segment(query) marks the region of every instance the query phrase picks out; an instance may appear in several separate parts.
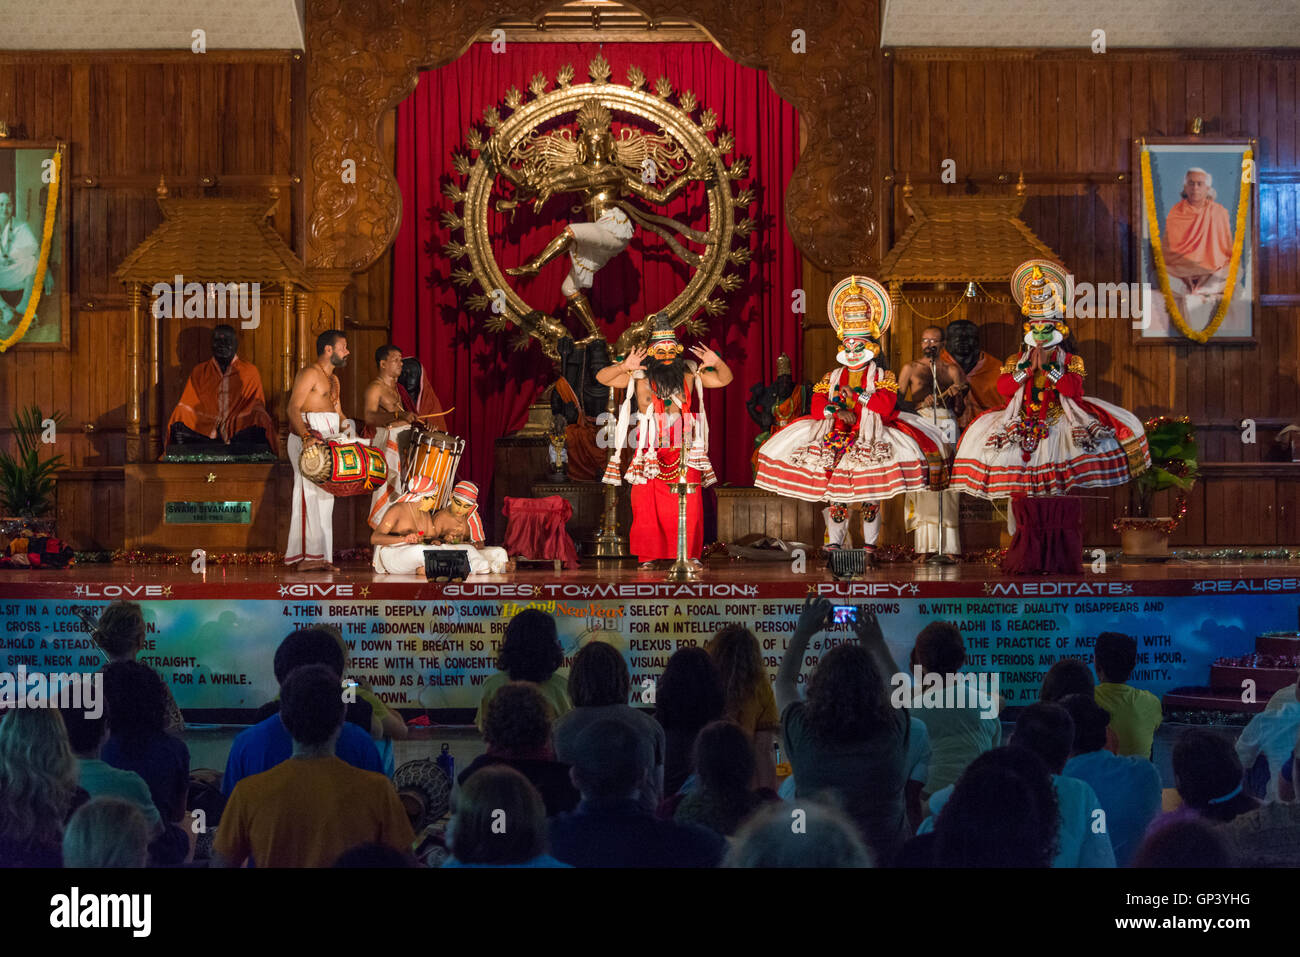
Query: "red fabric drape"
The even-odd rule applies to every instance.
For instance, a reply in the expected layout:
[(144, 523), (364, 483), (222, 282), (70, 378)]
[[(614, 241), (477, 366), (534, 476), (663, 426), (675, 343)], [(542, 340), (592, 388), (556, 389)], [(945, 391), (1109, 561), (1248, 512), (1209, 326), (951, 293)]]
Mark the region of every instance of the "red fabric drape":
[(1013, 499), (1011, 503), (1017, 528), (1001, 566), (1003, 571), (1010, 574), (1082, 574), (1083, 522), (1082, 499), (1076, 496), (1045, 496)]
[[(541, 72), (552, 81), (561, 65), (572, 64), (579, 83), (592, 56), (602, 53), (621, 82), (630, 64), (640, 66), (651, 82), (666, 75), (677, 90), (693, 90), (703, 108), (717, 112), (720, 128), (736, 134), (735, 156), (751, 157), (750, 180), (758, 200), (748, 211), (759, 227), (749, 239), (754, 261), (738, 269), (745, 282), (733, 294), (715, 293), (730, 305), (726, 315), (710, 318), (705, 342), (720, 353), (737, 375), (729, 388), (707, 392), (706, 409), (712, 424), (712, 461), (721, 481), (750, 485), (752, 441), (759, 432), (743, 408), (750, 385), (774, 378), (777, 356), (784, 350), (801, 369), (801, 316), (791, 313), (792, 292), (801, 286), (801, 259), (784, 226), (783, 193), (799, 155), (798, 113), (773, 92), (764, 73), (737, 65), (710, 44), (516, 44), (496, 55), (487, 44), (476, 44), (456, 62), (422, 74), (416, 90), (398, 109), (396, 173), (403, 199), (403, 218), (394, 251), (393, 342), (422, 360), (444, 405), (453, 407), (448, 430), (468, 440), (460, 475), (487, 487), (493, 473), (493, 440), (522, 426), (535, 395), (555, 378), (555, 368), (535, 343), (521, 353), (508, 349), (509, 335), (483, 331), (484, 313), (469, 313), (462, 305), (467, 292), (449, 281), (456, 264), (441, 252), (451, 233), (440, 222), (441, 211), (453, 207), (440, 190), (452, 174), (452, 151), (463, 151), (464, 131), (490, 106), (499, 106), (510, 86), (525, 90), (532, 75)], [(689, 271), (654, 234), (638, 229), (627, 250), (601, 270), (588, 294), (611, 342), (624, 327), (671, 301), (687, 282)], [(518, 210), (513, 225), (503, 214), (491, 213), (498, 262), (507, 269), (536, 254), (569, 220), (583, 217), (570, 211), (574, 196), (556, 197), (535, 214), (530, 204)], [(562, 317), (560, 285), (569, 265), (564, 256), (516, 287), (529, 303)], [(640, 206), (700, 228), (707, 220), (704, 187), (694, 184), (669, 207)]]

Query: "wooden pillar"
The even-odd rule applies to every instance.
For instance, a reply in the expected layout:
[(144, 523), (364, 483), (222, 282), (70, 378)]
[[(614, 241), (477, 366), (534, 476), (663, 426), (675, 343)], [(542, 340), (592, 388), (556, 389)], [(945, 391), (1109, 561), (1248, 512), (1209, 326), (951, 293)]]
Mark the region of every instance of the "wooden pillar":
[(141, 461), (141, 414), (140, 401), (142, 388), (140, 363), (141, 351), (142, 319), (141, 314), (142, 288), (138, 282), (131, 282), (129, 290), (129, 297), (131, 314), (128, 353), (130, 370), (127, 408), (126, 462), (135, 463)]
[[(885, 340), (882, 344), (882, 350), (886, 356), (891, 356), (891, 367), (896, 370), (900, 368), (902, 363), (909, 359), (905, 356), (898, 357), (896, 361), (891, 355), (889, 346), (894, 337), (894, 333), (899, 330), (899, 324), (904, 321), (902, 293), (902, 283), (898, 280), (889, 280), (889, 287), (890, 298), (893, 312), (893, 320), (891, 324), (891, 328), (886, 334)], [(901, 342), (911, 342), (911, 330), (909, 322)]]
[(161, 351), (162, 323), (157, 309), (149, 309), (150, 324), (150, 342), (148, 354), (148, 371), (147, 378), (149, 389), (145, 406), (148, 458), (150, 462), (156, 461), (161, 457), (163, 449), (162, 432), (166, 420), (162, 408), (162, 390), (160, 381), (162, 356)]
[(349, 269), (313, 269), (308, 272), (312, 286), (304, 316), (297, 348), (298, 369), (315, 360), (315, 337), (331, 327), (344, 332), (343, 300), (348, 287), (352, 284), (353, 274)]
[(283, 454), (287, 454), (287, 437), (289, 432), (288, 409), (289, 400), (297, 370), (293, 366), (294, 343), (301, 334), (301, 329), (304, 318), (305, 301), (301, 295), (297, 295), (295, 316), (295, 290), (293, 284), (286, 280), (282, 286), (283, 308), (283, 319), (280, 382), (280, 390), (282, 397), (282, 405), (280, 409), (280, 446)]

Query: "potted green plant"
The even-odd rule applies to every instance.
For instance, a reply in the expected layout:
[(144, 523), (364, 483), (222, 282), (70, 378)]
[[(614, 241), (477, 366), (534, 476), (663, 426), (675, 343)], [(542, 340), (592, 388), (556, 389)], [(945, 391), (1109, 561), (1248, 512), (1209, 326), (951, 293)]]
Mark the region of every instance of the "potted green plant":
[[(1197, 450), (1194, 426), (1185, 418), (1158, 417), (1144, 424), (1152, 462), (1151, 467), (1136, 477), (1133, 485), (1135, 514), (1118, 519), (1114, 527), (1121, 532), (1123, 554), (1151, 560), (1167, 558), (1169, 537), (1179, 526), (1186, 513), (1188, 496), (1198, 476)], [(1174, 516), (1152, 517), (1156, 493), (1166, 490), (1177, 490)]]
[[(0, 534), (6, 541), (25, 530), (38, 535), (54, 535), (55, 474), (62, 465), (62, 455), (41, 456), (42, 440), (47, 420), (39, 408), (33, 405), (15, 413), (10, 419), (16, 450), (0, 452)], [(56, 412), (50, 418), (55, 427), (64, 420), (63, 412)]]

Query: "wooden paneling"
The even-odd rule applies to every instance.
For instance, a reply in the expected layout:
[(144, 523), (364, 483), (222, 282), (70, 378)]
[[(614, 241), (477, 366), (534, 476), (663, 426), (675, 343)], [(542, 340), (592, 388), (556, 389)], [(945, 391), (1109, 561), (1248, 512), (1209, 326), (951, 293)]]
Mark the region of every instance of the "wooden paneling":
[[(212, 551), (277, 550), (284, 546), (284, 521), (293, 487), (293, 474), (287, 463), (210, 464), (147, 463), (124, 466), (124, 536), (126, 549), (159, 549), (182, 554), (198, 547)], [(247, 502), (250, 512), (248, 523), (174, 524), (166, 522), (165, 507), (168, 502)]]
[(73, 467), (60, 472), (56, 490), (56, 516), (57, 534), (76, 551), (110, 551), (124, 546), (124, 479), (121, 467), (101, 468)]
[[(123, 464), (128, 372), (125, 354), (130, 321), (124, 289), (111, 276), (124, 257), (162, 220), (153, 189), (164, 174), (173, 197), (213, 195), (267, 197), (272, 184), (280, 189), (280, 202), (272, 223), (285, 240), (293, 243), (292, 197), (295, 169), (290, 88), (295, 65), (292, 53), (212, 53), (204, 55), (140, 52), (127, 55), (111, 53), (0, 52), (0, 99), (5, 119), (31, 139), (61, 138), (69, 143), (70, 211), (70, 275), (72, 347), (68, 352), (26, 352), (19, 349), (0, 355), (0, 443), (8, 440), (9, 410), (32, 403), (68, 414), (56, 448), (71, 466), (107, 466)], [(162, 341), (164, 416), (169, 413), (194, 362), (206, 357), (206, 330), (215, 322), (177, 321)], [(281, 414), (275, 376), (280, 327), (278, 293), (265, 290), (260, 328), (241, 333), (241, 355), (259, 365), (273, 415)]]
[[(1113, 51), (1105, 56), (1059, 51), (891, 50), (893, 133), (887, 173), (894, 174), (893, 231), (884, 248), (907, 227), (900, 186), (909, 177), (918, 195), (1012, 195), (1016, 176), (1023, 172), (1027, 185), (1026, 222), (1062, 259), (1080, 282), (1134, 282), (1132, 192), (1138, 171), (1131, 168), (1133, 136), (1184, 134), (1192, 117), (1203, 116), (1206, 135), (1252, 135), (1259, 138), (1262, 306), (1253, 347), (1202, 346), (1187, 342), (1136, 347), (1129, 320), (1078, 319), (1072, 324), (1088, 371), (1087, 392), (1130, 409), (1142, 417), (1164, 413), (1189, 414), (1202, 430), (1202, 461), (1259, 461), (1261, 446), (1245, 444), (1233, 424), (1245, 419), (1300, 419), (1300, 314), (1295, 297), (1300, 291), (1300, 182), (1296, 54), (1135, 52)], [(948, 319), (969, 318), (983, 325), (986, 350), (1004, 358), (1018, 347), (1021, 322), (1012, 303), (977, 302), (960, 306)], [(889, 349), (894, 367), (918, 354), (920, 329), (928, 322), (905, 307), (897, 318)], [(945, 291), (907, 290), (919, 311), (933, 317), (945, 313), (961, 293), (956, 286)], [(941, 164), (949, 158), (956, 163), (957, 183), (940, 182)], [(1003, 284), (988, 291), (1005, 297)]]

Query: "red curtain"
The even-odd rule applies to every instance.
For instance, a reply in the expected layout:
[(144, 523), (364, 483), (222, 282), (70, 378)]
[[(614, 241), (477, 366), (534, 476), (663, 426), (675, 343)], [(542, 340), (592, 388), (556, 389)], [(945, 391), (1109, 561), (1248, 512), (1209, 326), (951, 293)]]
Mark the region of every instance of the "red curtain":
[[(600, 52), (610, 62), (615, 80), (624, 81), (628, 65), (640, 66), (650, 83), (665, 75), (677, 90), (694, 91), (702, 109), (714, 109), (721, 129), (735, 133), (736, 148), (728, 157), (751, 157), (749, 185), (758, 199), (748, 210), (757, 227), (748, 240), (754, 260), (736, 268), (744, 282), (734, 293), (714, 292), (727, 302), (727, 313), (708, 320), (704, 342), (716, 350), (734, 371), (737, 379), (729, 388), (707, 392), (714, 467), (723, 483), (751, 484), (750, 454), (757, 430), (744, 409), (751, 385), (774, 379), (777, 356), (784, 350), (801, 369), (801, 316), (792, 313), (792, 292), (801, 286), (801, 259), (786, 230), (783, 212), (784, 190), (799, 156), (798, 113), (775, 94), (763, 72), (736, 65), (710, 44), (514, 44), (496, 54), (488, 44), (475, 44), (457, 62), (422, 74), (416, 90), (398, 108), (396, 173), (403, 199), (403, 217), (394, 252), (393, 342), (423, 361), (444, 407), (453, 406), (448, 428), (468, 441), (461, 475), (488, 488), (493, 470), (493, 440), (522, 427), (537, 393), (556, 378), (554, 367), (535, 342), (520, 353), (507, 348), (512, 333), (487, 333), (482, 326), (486, 313), (471, 313), (462, 306), (468, 291), (451, 283), (451, 272), (459, 266), (441, 251), (452, 234), (441, 222), (441, 211), (454, 208), (441, 189), (454, 176), (452, 153), (464, 151), (464, 133), (491, 106), (500, 106), (510, 86), (524, 90), (535, 73), (545, 74), (552, 89), (558, 68), (572, 63), (577, 83), (585, 80), (588, 61)], [(656, 235), (639, 229), (628, 248), (599, 272), (588, 295), (611, 343), (628, 324), (669, 303), (687, 283), (689, 271)], [(514, 223), (492, 211), (497, 261), (506, 269), (536, 254), (573, 217), (574, 196), (554, 197), (536, 214), (529, 203), (517, 210)], [(570, 265), (566, 255), (515, 286), (527, 302), (563, 319), (560, 285)], [(704, 187), (693, 184), (668, 207), (642, 207), (701, 229), (708, 222)]]

